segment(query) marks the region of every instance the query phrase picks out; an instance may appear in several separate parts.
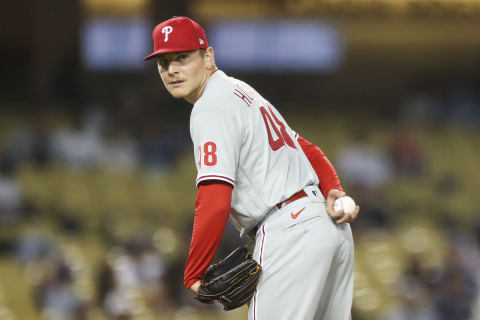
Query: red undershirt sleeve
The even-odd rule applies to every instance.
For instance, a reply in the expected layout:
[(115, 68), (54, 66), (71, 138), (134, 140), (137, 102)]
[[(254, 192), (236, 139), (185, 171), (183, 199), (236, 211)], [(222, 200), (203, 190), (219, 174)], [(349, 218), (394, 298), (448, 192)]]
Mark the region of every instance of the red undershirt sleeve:
[(334, 167), (319, 147), (311, 143), (305, 139), (299, 136), (298, 141), (304, 152), (310, 162), (318, 177), (320, 182), (319, 186), (325, 198), (327, 198), (328, 192), (332, 189), (337, 189), (343, 191), (337, 174)]
[(207, 183), (204, 183), (199, 185), (195, 211), (193, 230), (189, 253), (185, 267), (184, 278), (184, 284), (188, 289), (196, 282), (202, 279), (206, 269), (210, 264), (221, 241), (227, 220), (230, 212), (232, 191), (233, 187), (232, 185), (215, 181)]

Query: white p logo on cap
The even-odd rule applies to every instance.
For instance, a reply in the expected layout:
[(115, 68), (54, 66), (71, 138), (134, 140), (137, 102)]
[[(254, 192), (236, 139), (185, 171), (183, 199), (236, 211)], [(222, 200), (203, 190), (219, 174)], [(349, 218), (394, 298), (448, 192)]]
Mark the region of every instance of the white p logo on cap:
[(167, 42), (168, 40), (168, 36), (173, 30), (174, 29), (170, 26), (167, 26), (163, 27), (161, 32), (166, 35), (165, 36), (164, 42)]

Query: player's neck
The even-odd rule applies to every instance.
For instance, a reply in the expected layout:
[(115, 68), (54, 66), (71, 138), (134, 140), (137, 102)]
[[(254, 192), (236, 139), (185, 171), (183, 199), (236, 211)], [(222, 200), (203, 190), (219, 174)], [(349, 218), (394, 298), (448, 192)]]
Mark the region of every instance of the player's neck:
[(205, 79), (202, 83), (198, 90), (194, 92), (191, 96), (187, 97), (185, 97), (185, 100), (190, 103), (193, 104), (201, 97), (205, 89), (207, 83), (209, 79), (218, 69), (215, 67), (214, 66), (211, 70), (207, 70), (206, 74)]

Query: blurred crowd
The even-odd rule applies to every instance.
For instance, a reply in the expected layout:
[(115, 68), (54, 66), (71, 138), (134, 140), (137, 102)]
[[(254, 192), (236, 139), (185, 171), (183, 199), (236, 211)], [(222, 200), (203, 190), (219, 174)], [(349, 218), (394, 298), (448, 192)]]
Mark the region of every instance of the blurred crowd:
[[(418, 95), (407, 99), (396, 124), (387, 130), (388, 134), (382, 143), (375, 143), (374, 130), (364, 126), (358, 126), (352, 131), (349, 143), (339, 149), (336, 163), (339, 173), (349, 192), (355, 195), (361, 206), (361, 216), (352, 226), (357, 239), (376, 230), (382, 230), (388, 233), (406, 232), (398, 229), (397, 224), (409, 220), (411, 225), (423, 220), (417, 216), (421, 207), (426, 207), (425, 217), (432, 222), (433, 235), (441, 234), (441, 260), (430, 265), (420, 248), (412, 248), (404, 258), (405, 262), (401, 269), (401, 273), (389, 287), (394, 293), (394, 302), (389, 304), (377, 318), (384, 320), (436, 320), (459, 319), (471, 320), (480, 318), (480, 271), (477, 267), (480, 262), (480, 207), (472, 201), (462, 210), (468, 210), (470, 219), (467, 227), (460, 222), (459, 213), (445, 204), (463, 190), (475, 186), (463, 176), (478, 179), (479, 169), (463, 166), (462, 160), (451, 164), (451, 169), (433, 173), (435, 163), (449, 160), (435, 158), (440, 155), (433, 151), (437, 148), (445, 150), (443, 156), (455, 151), (450, 144), (438, 137), (440, 145), (435, 147), (422, 140), (422, 131), (437, 125), (453, 132), (473, 132), (475, 136), (462, 150), (472, 152), (478, 138), (480, 113), (478, 97), (468, 91), (457, 90), (443, 98), (438, 96)], [(408, 193), (421, 192), (425, 186), (431, 187), (431, 196), (422, 200), (430, 203), (410, 202)], [(395, 208), (391, 202), (392, 193), (396, 193), (400, 207)], [(371, 315), (356, 313), (353, 319), (372, 319)], [(408, 187), (409, 192), (401, 193), (395, 184), (404, 184)], [(433, 243), (434, 239), (426, 237), (424, 241)], [(460, 152), (451, 158), (462, 157)], [(379, 260), (373, 263), (388, 262)]]
[[(182, 284), (183, 271), (191, 229), (191, 214), (177, 230), (137, 234), (117, 240), (98, 230), (94, 236), (100, 253), (95, 265), (84, 259), (79, 248), (63, 242), (56, 236), (31, 227), (31, 220), (58, 219), (57, 215), (46, 215), (22, 192), (26, 187), (18, 174), (23, 167), (30, 167), (39, 172), (59, 168), (80, 174), (97, 170), (105, 170), (121, 174), (126, 172), (169, 176), (178, 160), (191, 154), (188, 126), (189, 106), (161, 100), (163, 105), (139, 110), (134, 107), (140, 103), (137, 95), (124, 93), (121, 100), (106, 106), (93, 105), (80, 111), (63, 114), (45, 107), (29, 117), (17, 116), (17, 123), (4, 136), (0, 151), (0, 225), (19, 231), (0, 238), (0, 249), (3, 257), (14, 257), (30, 285), (30, 293), (38, 312), (48, 319), (98, 319), (121, 320), (143, 318), (138, 315), (151, 314), (153, 320), (169, 313), (181, 318), (193, 309), (211, 313), (210, 319), (222, 314), (218, 308), (205, 308), (194, 301)], [(406, 99), (405, 105), (395, 119), (375, 119), (376, 127), (369, 124), (350, 126), (346, 140), (332, 154), (326, 153), (337, 169), (345, 189), (357, 200), (361, 207), (360, 218), (352, 225), (358, 246), (357, 255), (359, 260), (368, 259), (368, 251), (361, 251), (363, 238), (380, 230), (393, 234), (398, 231), (398, 224), (407, 220), (415, 221), (419, 204), (409, 202), (408, 197), (398, 193), (399, 184), (406, 185), (412, 194), (425, 185), (419, 183), (428, 180), (434, 194), (445, 201), (469, 186), (454, 173), (446, 171), (439, 175), (433, 173), (432, 164), (438, 160), (421, 136), (432, 128), (449, 128), (454, 132), (473, 133), (478, 139), (480, 121), (479, 102), (471, 92), (457, 91), (444, 98), (420, 95)], [(470, 223), (467, 229), (456, 217), (456, 212), (428, 212), (427, 217), (435, 217), (436, 232), (441, 235), (441, 263), (426, 264), (421, 255), (407, 253), (399, 274), (387, 286), (391, 300), (387, 303), (368, 310), (361, 307), (362, 284), (356, 284), (358, 303), (354, 303), (354, 319), (405, 320), (472, 320), (480, 318), (480, 272), (477, 267), (480, 263), (480, 207), (474, 203), (468, 203)], [(240, 239), (232, 226), (228, 224), (218, 256), (222, 256), (247, 239)], [(72, 241), (88, 232), (76, 223), (63, 217), (57, 230), (66, 231)], [(165, 249), (171, 239), (177, 239), (180, 254), (173, 255)], [(357, 269), (362, 280), (365, 267)], [(323, 147), (321, 138), (312, 141)], [(471, 168), (458, 168), (463, 171), (478, 170)], [(432, 204), (428, 210), (439, 209)]]

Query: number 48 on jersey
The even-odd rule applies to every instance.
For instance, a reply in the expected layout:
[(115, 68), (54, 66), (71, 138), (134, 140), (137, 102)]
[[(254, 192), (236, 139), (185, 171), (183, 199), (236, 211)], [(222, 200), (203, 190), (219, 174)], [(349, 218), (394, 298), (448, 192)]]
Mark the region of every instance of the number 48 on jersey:
[[(276, 151), (285, 146), (285, 144), (294, 149), (297, 149), (293, 141), (287, 132), (285, 126), (278, 118), (269, 106), (268, 108), (270, 112), (265, 109), (265, 107), (261, 106), (260, 109), (267, 131), (268, 139), (270, 146), (273, 151)], [(272, 135), (271, 128), (277, 137), (275, 140)], [(277, 128), (277, 124), (280, 129)], [(272, 119), (273, 116), (274, 122)]]
[[(268, 107), (269, 111), (261, 105), (260, 109), (265, 125), (270, 146), (273, 151), (277, 151), (278, 150), (286, 145), (291, 148), (296, 149), (294, 142), (288, 134), (285, 126), (278, 118), (270, 107)], [(199, 157), (198, 166), (200, 168), (202, 167), (202, 163), (206, 166), (215, 166), (217, 163), (217, 147), (214, 141), (208, 141), (201, 145), (198, 146)], [(272, 129), (275, 134), (276, 138), (272, 135)]]

